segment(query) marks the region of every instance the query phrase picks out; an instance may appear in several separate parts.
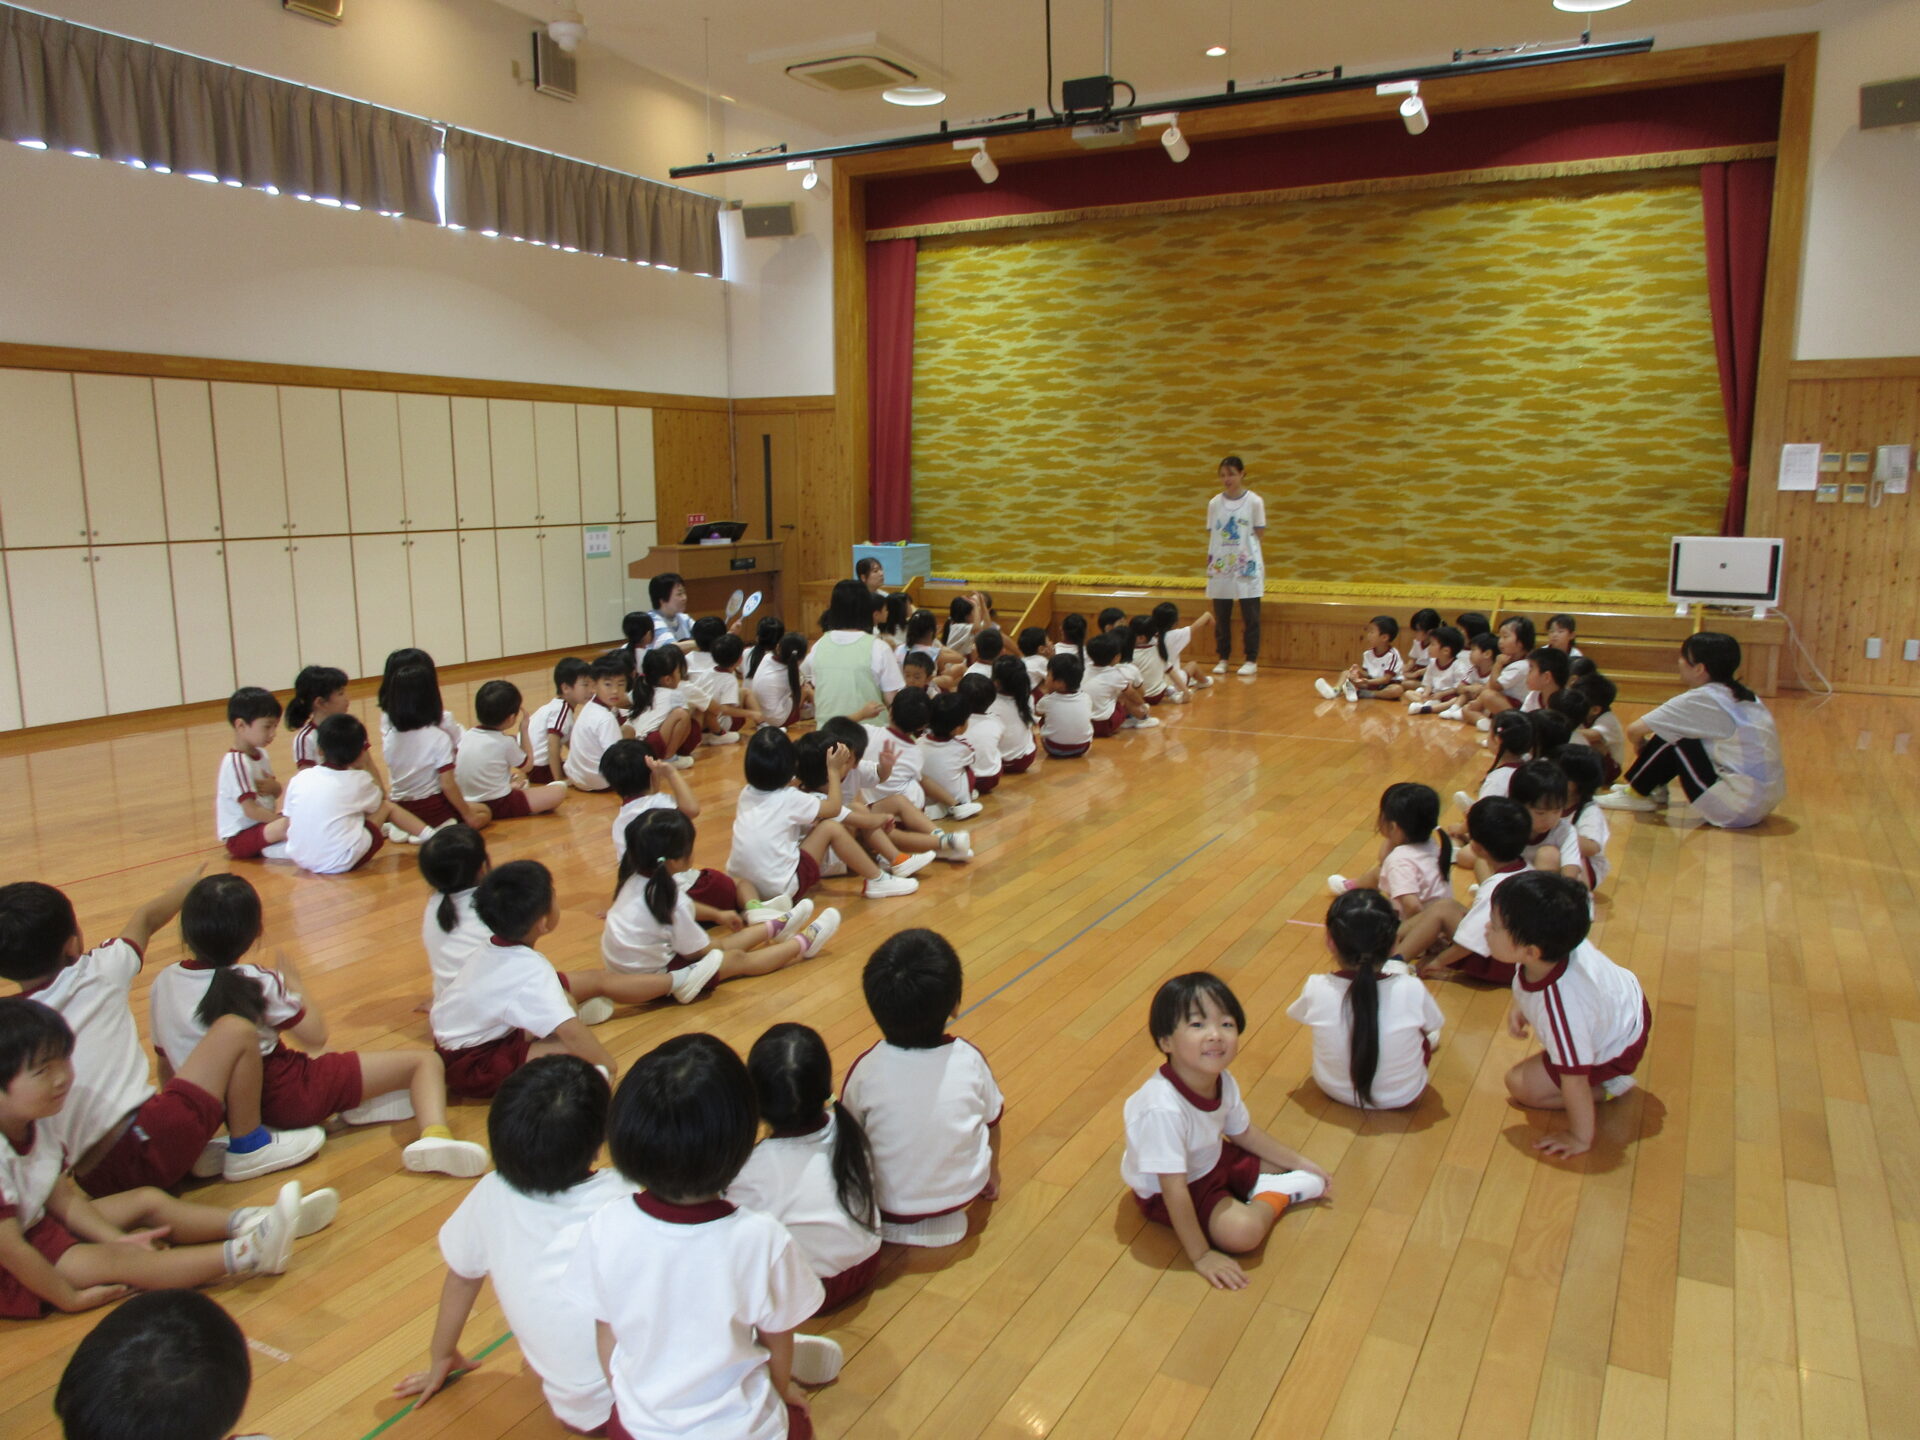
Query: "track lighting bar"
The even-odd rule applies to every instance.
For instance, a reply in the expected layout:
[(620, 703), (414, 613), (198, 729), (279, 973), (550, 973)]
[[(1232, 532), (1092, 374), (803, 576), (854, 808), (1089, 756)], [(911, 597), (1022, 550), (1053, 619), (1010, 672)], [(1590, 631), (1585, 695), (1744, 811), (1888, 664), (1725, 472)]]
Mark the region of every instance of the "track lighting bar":
[[(1381, 84), (1421, 81), (1647, 53), (1655, 42), (1649, 38), (1477, 56), (1450, 63), (1349, 77), (1336, 71), (1327, 78), (1115, 108), (1098, 117), (1103, 123), (1175, 111), (1181, 115), (1300, 95), (1372, 90)], [(799, 159), (830, 160), (972, 139), (1067, 130), (1091, 118), (1087, 116), (1038, 116), (1029, 111), (1030, 118), (1006, 123), (986, 123), (922, 133), (801, 151), (739, 157), (670, 168), (670, 177), (677, 180), (768, 167)]]

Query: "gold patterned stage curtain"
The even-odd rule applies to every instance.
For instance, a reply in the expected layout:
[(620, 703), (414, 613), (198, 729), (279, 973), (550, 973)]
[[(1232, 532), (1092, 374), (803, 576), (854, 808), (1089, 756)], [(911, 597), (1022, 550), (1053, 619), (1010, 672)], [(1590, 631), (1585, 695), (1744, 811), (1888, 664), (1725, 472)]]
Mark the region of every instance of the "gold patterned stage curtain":
[(1663, 590), (1669, 536), (1716, 533), (1726, 491), (1726, 440), (1709, 311), (1697, 170), (1672, 170), (1392, 192), (1113, 219), (922, 240), (918, 268), (913, 402), (914, 540), (931, 544), (935, 570), (1066, 571), (1201, 577), (1205, 510), (1220, 456), (1239, 452), (1266, 504), (1269, 578)]

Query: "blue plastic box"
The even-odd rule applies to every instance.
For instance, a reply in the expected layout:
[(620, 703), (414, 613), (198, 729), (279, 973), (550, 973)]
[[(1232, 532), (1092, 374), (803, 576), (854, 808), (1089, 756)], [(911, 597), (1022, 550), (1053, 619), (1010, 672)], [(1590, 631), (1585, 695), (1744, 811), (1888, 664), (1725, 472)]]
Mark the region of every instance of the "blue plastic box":
[(853, 560), (856, 567), (862, 559), (872, 558), (880, 560), (883, 569), (883, 580), (886, 585), (898, 586), (915, 577), (927, 577), (931, 575), (930, 545), (909, 543), (904, 545), (884, 544), (853, 545)]

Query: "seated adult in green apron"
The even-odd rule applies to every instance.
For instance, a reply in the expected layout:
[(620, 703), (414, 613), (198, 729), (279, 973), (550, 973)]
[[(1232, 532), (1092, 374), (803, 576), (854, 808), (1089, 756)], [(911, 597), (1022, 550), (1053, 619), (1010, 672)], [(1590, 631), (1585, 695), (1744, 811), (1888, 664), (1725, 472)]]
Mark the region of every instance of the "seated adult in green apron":
[(843, 715), (874, 726), (886, 725), (886, 707), (904, 682), (892, 647), (872, 633), (872, 598), (866, 587), (858, 579), (837, 582), (828, 607), (827, 632), (815, 645), (808, 660), (815, 689), (815, 712), (818, 723)]

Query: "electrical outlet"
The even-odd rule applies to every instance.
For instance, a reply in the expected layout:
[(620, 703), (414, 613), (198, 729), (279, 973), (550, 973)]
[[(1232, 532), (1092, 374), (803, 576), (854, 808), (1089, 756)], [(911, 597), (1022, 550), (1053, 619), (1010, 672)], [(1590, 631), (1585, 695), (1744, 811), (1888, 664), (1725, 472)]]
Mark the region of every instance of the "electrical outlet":
[(1866, 658), (1873, 660), (1880, 659), (1882, 654), (1882, 640), (1878, 637), (1871, 637), (1866, 640), (1865, 647)]
[(1906, 661), (1920, 661), (1920, 639), (1908, 639), (1904, 644), (1903, 656)]

